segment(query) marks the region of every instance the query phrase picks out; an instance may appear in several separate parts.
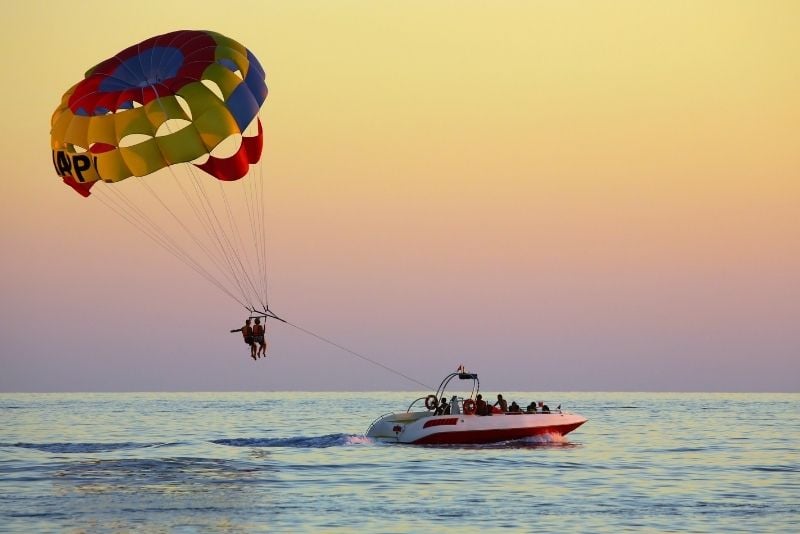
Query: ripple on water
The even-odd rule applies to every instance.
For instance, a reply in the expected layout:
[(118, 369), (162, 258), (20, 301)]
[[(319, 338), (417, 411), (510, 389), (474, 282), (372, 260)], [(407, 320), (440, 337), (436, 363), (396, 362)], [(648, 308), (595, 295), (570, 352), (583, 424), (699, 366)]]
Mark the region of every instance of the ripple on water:
[(373, 443), (371, 439), (364, 436), (345, 434), (331, 434), (320, 436), (303, 436), (284, 438), (236, 438), (212, 440), (211, 443), (233, 447), (276, 447), (299, 448), (323, 448), (354, 445), (361, 445)]
[(17, 443), (0, 443), (0, 447), (30, 449), (50, 453), (68, 454), (108, 452), (127, 449), (158, 448), (180, 445), (180, 443), (137, 443), (133, 442), (111, 443), (27, 443), (19, 442)]
[[(0, 531), (197, 531), (296, 531), (351, 530), (355, 524), (363, 531), (496, 530), (504, 525), (520, 531), (573, 532), (638, 530), (755, 532), (796, 530), (800, 434), (799, 395), (571, 393), (558, 396), (590, 420), (567, 438), (551, 436), (480, 446), (409, 446), (375, 442), (360, 434), (378, 413), (407, 405), (408, 393), (253, 393), (4, 395), (0, 412)], [(770, 413), (771, 418), (743, 419), (743, 407), (753, 413)], [(286, 418), (287, 413), (303, 413), (303, 417)], [(518, 394), (535, 399), (540, 393)]]

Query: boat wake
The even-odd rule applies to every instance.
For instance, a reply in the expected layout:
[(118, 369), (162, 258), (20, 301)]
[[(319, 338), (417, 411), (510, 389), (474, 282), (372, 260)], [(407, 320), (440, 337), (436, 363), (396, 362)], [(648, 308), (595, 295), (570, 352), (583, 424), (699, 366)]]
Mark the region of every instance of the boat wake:
[(526, 444), (535, 445), (569, 445), (570, 443), (566, 436), (556, 433), (546, 433), (519, 440), (519, 441)]
[(579, 446), (581, 444), (569, 441), (567, 437), (556, 433), (548, 433), (520, 439), (489, 443), (463, 444), (432, 444), (424, 445), (425, 447), (442, 448), (475, 449), (487, 450), (494, 449), (523, 449), (573, 447)]
[(570, 441), (566, 436), (556, 433), (546, 433), (517, 440), (513, 440), (491, 444), (485, 444), (481, 446), (484, 448), (526, 449), (543, 448), (559, 448), (563, 447), (567, 448), (580, 446), (578, 444)]
[(266, 448), (273, 447), (300, 448), (324, 448), (344, 446), (370, 444), (374, 442), (370, 439), (362, 435), (340, 434), (331, 434), (320, 436), (303, 436), (284, 438), (240, 438), (212, 440), (215, 444), (234, 447), (262, 447)]
[(142, 443), (132, 442), (110, 443), (29, 443), (19, 442), (17, 443), (0, 443), (0, 447), (30, 449), (44, 452), (61, 454), (109, 452), (128, 449), (156, 448), (180, 445), (180, 443)]

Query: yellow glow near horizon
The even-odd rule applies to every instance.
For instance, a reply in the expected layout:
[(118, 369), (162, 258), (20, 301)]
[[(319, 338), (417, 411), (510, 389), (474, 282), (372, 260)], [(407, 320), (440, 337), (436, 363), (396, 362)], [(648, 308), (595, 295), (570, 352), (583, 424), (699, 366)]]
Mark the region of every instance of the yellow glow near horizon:
[[(463, 289), (477, 282), (497, 306), (535, 302), (547, 290), (571, 292), (577, 309), (597, 312), (580, 320), (604, 324), (604, 310), (622, 308), (633, 317), (653, 303), (656, 289), (667, 301), (675, 287), (690, 301), (665, 303), (663, 313), (689, 324), (711, 315), (734, 331), (760, 322), (769, 309), (771, 325), (787, 323), (800, 295), (790, 286), (800, 268), (800, 1), (632, 1), (460, 2), (141, 2), (134, 5), (93, 1), (71, 5), (68, 16), (48, 2), (18, 2), (6, 7), (6, 26), (0, 37), (9, 63), (0, 89), (2, 157), (6, 163), (1, 189), (0, 235), (10, 248), (35, 239), (73, 240), (82, 253), (108, 259), (107, 241), (125, 225), (74, 197), (52, 172), (48, 148), (49, 117), (62, 93), (90, 66), (133, 43), (177, 28), (208, 28), (231, 36), (253, 51), (265, 66), (270, 93), (263, 110), (265, 133), (264, 168), (270, 183), (269, 216), (285, 288), (327, 277), (355, 288), (366, 276), (399, 283), (390, 306), (443, 286)], [(39, 234), (42, 221), (65, 228), (90, 229), (97, 243), (85, 242), (79, 232)], [(147, 254), (149, 243), (131, 241), (130, 246)]]

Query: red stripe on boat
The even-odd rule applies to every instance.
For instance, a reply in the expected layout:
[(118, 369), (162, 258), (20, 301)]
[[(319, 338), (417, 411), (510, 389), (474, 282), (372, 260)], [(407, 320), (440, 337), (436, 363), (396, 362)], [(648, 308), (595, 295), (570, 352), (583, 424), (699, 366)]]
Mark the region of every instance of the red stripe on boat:
[[(526, 427), (503, 429), (475, 430), (467, 431), (439, 432), (414, 441), (413, 444), (465, 444), (488, 443), (515, 440), (545, 434), (552, 434), (565, 435), (582, 425), (585, 421), (563, 425), (553, 425), (544, 427), (524, 428)], [(424, 428), (428, 426), (435, 426), (436, 421), (425, 422)]]
[(422, 429), (429, 427), (447, 425), (456, 425), (458, 420), (457, 416), (452, 418), (430, 420), (425, 422)]

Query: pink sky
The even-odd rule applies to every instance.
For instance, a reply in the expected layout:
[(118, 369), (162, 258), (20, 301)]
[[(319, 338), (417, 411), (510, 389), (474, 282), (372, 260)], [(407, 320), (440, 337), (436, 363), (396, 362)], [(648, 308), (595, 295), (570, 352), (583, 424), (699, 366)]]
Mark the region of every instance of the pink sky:
[(122, 27), (109, 28), (114, 17), (96, 6), (76, 6), (75, 19), (92, 16), (96, 23), (68, 38), (50, 31), (59, 15), (34, 2), (12, 6), (3, 48), (30, 51), (14, 55), (3, 84), (0, 152), (5, 165), (0, 183), (0, 391), (413, 389), (413, 385), (285, 326), (271, 323), (271, 357), (252, 363), (240, 338), (227, 332), (245, 318), (238, 306), (98, 203), (79, 198), (54, 175), (48, 149), (49, 118), (63, 92), (92, 64), (145, 37), (179, 28), (209, 28), (231, 36), (255, 52), (267, 70), (270, 95), (263, 109), (271, 300), (274, 309), (297, 324), (432, 385), (461, 363), (480, 373), (485, 388), (508, 390), (800, 391), (800, 104), (798, 5), (793, 2), (710, 2), (699, 4), (505, 4), (412, 2), (399, 6), (346, 2), (333, 9), (311, 3), (264, 3), (252, 21), (216, 16), (177, 3), (155, 22), (143, 10)]

